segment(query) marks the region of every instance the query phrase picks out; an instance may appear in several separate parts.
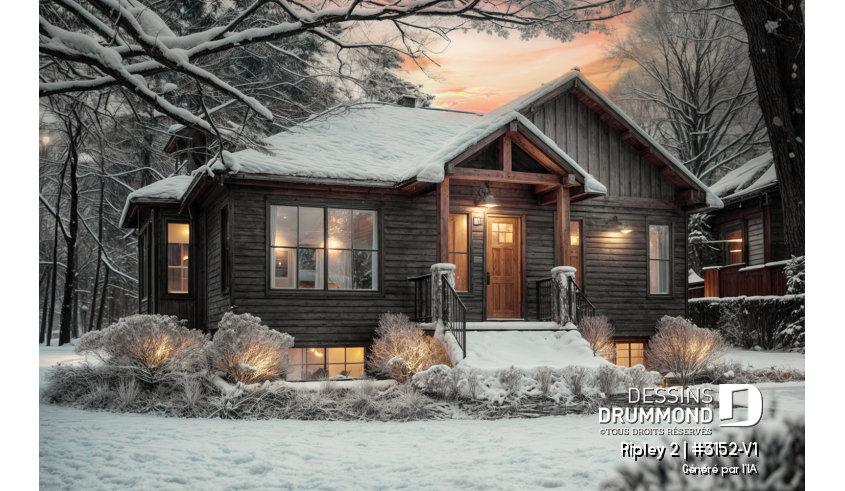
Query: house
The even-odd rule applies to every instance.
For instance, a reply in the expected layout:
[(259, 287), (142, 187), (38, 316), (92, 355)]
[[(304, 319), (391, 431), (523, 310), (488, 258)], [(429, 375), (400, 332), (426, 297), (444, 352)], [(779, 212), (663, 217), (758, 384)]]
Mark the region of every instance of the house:
[(709, 188), (724, 202), (724, 207), (711, 213), (710, 224), (714, 240), (710, 245), (719, 249), (715, 257), (703, 263), (702, 278), (690, 283), (689, 298), (710, 297), (726, 297), (786, 294), (786, 280), (783, 269), (790, 258), (785, 246), (782, 204), (772, 153), (768, 151), (727, 174)]
[(137, 229), (139, 246), (140, 312), (178, 315), (194, 327), (213, 331), (224, 312), (250, 313), (295, 337), (294, 377), (362, 373), (364, 354), (382, 312), (403, 312), (420, 320), (443, 319), (460, 339), (469, 322), (512, 320), (575, 320), (590, 308), (608, 317), (616, 329), (619, 365), (642, 363), (643, 350), (658, 317), (685, 314), (687, 295), (686, 223), (688, 213), (721, 207), (721, 201), (577, 71), (573, 71), (484, 115), (415, 106), (407, 96), (398, 104), (371, 104), (314, 120), (268, 138), (272, 151), (227, 152), (186, 176), (172, 177), (133, 192), (127, 199), (120, 225)]

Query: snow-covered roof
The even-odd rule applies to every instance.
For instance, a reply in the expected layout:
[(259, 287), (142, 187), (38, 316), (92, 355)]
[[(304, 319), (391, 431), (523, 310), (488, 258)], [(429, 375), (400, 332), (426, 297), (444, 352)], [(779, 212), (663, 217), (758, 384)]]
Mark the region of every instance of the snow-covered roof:
[(129, 211), (131, 203), (144, 200), (149, 200), (162, 201), (171, 200), (174, 202), (179, 202), (195, 176), (172, 176), (138, 189), (128, 195), (122, 213), (119, 223), (123, 224)]
[(758, 190), (777, 182), (777, 178), (772, 153), (771, 151), (750, 160), (736, 169), (731, 171), (710, 187), (714, 193), (724, 199), (732, 199)]
[(425, 182), (441, 182), (445, 176), (445, 167), (447, 163), (491, 134), (513, 121), (517, 121), (561, 158), (568, 163), (584, 182), (586, 192), (605, 194), (606, 189), (527, 119), (516, 111), (494, 111), (483, 116), (472, 113), (407, 107), (373, 103), (326, 118), (310, 121), (268, 138), (269, 154), (250, 149), (231, 154), (239, 166), (237, 174), (246, 175), (254, 174), (316, 179), (335, 179), (361, 181), (365, 184), (393, 185), (413, 179)]

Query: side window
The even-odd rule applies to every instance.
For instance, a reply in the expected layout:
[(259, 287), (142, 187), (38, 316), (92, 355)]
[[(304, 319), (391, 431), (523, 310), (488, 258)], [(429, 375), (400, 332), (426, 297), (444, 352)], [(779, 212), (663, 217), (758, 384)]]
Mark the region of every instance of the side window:
[(220, 276), (221, 290), (226, 292), (229, 288), (230, 263), (229, 250), (230, 243), (229, 236), (228, 207), (223, 207), (220, 212)]
[(468, 275), (468, 253), (469, 245), (468, 228), (469, 214), (450, 214), (449, 219), (449, 262), (456, 265), (455, 274), (455, 291), (468, 291), (469, 280)]
[(671, 279), (672, 281), (671, 260), (672, 255), (671, 225), (667, 225), (649, 224), (649, 230), (648, 249), (649, 269), (648, 273), (649, 291), (650, 294), (671, 294)]
[(175, 223), (171, 222), (167, 224), (167, 293), (176, 294), (185, 294), (189, 293), (189, 261), (190, 239), (190, 225), (187, 223)]

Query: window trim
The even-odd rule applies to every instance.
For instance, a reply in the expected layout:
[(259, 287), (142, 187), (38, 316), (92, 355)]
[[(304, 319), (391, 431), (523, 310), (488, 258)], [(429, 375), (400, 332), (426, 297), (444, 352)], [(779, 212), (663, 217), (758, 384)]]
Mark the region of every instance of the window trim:
[(150, 225), (146, 223), (139, 231), (138, 237), (139, 255), (138, 259), (139, 293), (139, 302), (149, 301), (151, 294), (152, 279), (151, 270), (152, 260), (151, 256), (152, 246), (151, 242)]
[[(383, 204), (369, 201), (357, 200), (287, 197), (269, 196), (265, 197), (265, 259), (264, 263), (265, 271), (265, 294), (266, 298), (306, 295), (316, 298), (335, 298), (362, 296), (385, 296), (384, 279), (384, 217)], [(351, 290), (329, 289), (327, 281), (328, 271), (328, 257), (326, 246), (319, 250), (324, 250), (324, 288), (320, 289), (280, 288), (272, 288), (272, 270), (271, 266), (273, 246), (271, 244), (273, 235), (272, 224), (272, 214), (274, 206), (289, 206), (319, 208), (324, 208), (324, 243), (328, 241), (328, 208), (345, 209), (376, 212), (376, 220), (378, 243), (378, 248), (374, 250), (378, 253), (377, 265), (378, 269), (378, 288), (371, 290)]]
[[(647, 298), (654, 298), (663, 299), (675, 297), (675, 243), (675, 228), (673, 222), (663, 219), (647, 217), (645, 231), (646, 259), (645, 269), (646, 273), (646, 288)], [(649, 241), (649, 229), (653, 225), (669, 226), (669, 261), (670, 274), (669, 291), (666, 293), (651, 293), (651, 287), (650, 266), (652, 260), (650, 254), (648, 245)]]
[[(195, 250), (196, 252), (195, 228), (191, 220), (174, 216), (174, 217), (162, 217), (163, 229), (162, 240), (163, 246), (161, 254), (160, 268), (162, 272), (160, 281), (161, 285), (161, 293), (160, 298), (167, 299), (192, 300), (194, 297), (194, 278), (193, 269), (196, 265), (189, 258), (196, 257)], [(168, 225), (172, 223), (177, 224), (187, 224), (189, 227), (189, 238), (188, 293), (172, 293), (168, 291), (167, 283), (168, 279), (167, 244)]]

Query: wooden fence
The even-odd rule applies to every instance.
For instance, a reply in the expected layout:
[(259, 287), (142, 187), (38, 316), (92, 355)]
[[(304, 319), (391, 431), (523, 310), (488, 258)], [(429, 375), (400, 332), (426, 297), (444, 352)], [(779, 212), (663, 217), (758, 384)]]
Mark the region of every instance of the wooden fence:
[(788, 261), (781, 261), (750, 267), (746, 267), (744, 263), (727, 266), (708, 267), (703, 269), (704, 284), (702, 288), (699, 284), (690, 287), (688, 298), (715, 297), (758, 296), (765, 296), (770, 295), (781, 296), (786, 294), (786, 276), (782, 272)]

